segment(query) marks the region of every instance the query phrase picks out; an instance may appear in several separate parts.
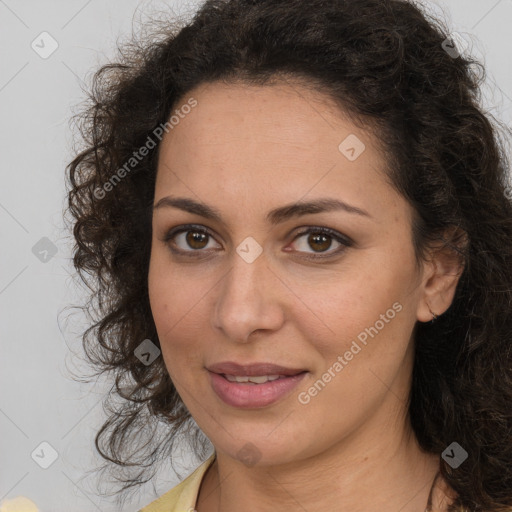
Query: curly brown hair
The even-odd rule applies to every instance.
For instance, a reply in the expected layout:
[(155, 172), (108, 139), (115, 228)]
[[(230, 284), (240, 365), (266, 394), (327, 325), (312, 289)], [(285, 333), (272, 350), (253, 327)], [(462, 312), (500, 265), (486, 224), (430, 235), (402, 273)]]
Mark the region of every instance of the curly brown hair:
[[(73, 217), (74, 267), (92, 292), (87, 307), (95, 307), (94, 323), (82, 335), (86, 355), (100, 372), (113, 372), (116, 391), (109, 396), (110, 416), (96, 436), (96, 447), (114, 469), (135, 468), (136, 474), (117, 476), (127, 490), (153, 477), (157, 461), (169, 456), (179, 433), (201, 442), (194, 444), (197, 456), (204, 456), (205, 442), (172, 383), (161, 357), (146, 367), (133, 353), (145, 338), (160, 346), (148, 298), (147, 277), (150, 257), (152, 212), (159, 143), (142, 159), (133, 156), (164, 125), (189, 92), (202, 83), (218, 81), (264, 85), (277, 77), (295, 77), (335, 100), (345, 112), (376, 131), (389, 159), (389, 180), (414, 208), (413, 239), (418, 260), (424, 257), (429, 246), (440, 239), (459, 254), (465, 264), (452, 305), (436, 322), (415, 325), (415, 359), (409, 405), (410, 420), (422, 449), (440, 455), (454, 440), (468, 450), (468, 460), (455, 471), (440, 458), (440, 473), (458, 496), (448, 510), (502, 512), (512, 508), (512, 207), (503, 126), (482, 108), (480, 87), (486, 77), (484, 67), (469, 55), (446, 52), (449, 30), (419, 4), (402, 0), (207, 0), (190, 21), (177, 26), (169, 24), (138, 42), (124, 44), (117, 62), (102, 66), (95, 74), (87, 106), (76, 119), (85, 146), (69, 165), (69, 211)], [(455, 227), (467, 243), (442, 238), (440, 234)]]

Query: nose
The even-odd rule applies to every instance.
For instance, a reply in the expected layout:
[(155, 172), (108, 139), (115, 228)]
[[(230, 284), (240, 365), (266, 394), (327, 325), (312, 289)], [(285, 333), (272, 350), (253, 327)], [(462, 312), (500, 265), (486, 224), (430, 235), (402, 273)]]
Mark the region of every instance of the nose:
[(237, 254), (234, 255), (232, 266), (219, 284), (220, 289), (214, 312), (213, 319), (214, 328), (222, 331), (225, 337), (240, 344), (250, 341), (251, 334), (257, 331), (276, 331), (282, 326), (285, 317), (279, 292), (283, 286), (273, 270), (269, 266), (263, 252), (252, 264), (245, 261)]

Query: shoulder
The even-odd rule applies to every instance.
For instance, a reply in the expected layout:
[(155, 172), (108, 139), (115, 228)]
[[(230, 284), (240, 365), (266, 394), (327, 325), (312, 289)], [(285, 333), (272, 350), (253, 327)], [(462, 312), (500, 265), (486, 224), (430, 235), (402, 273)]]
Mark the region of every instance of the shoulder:
[(184, 480), (169, 491), (139, 511), (140, 512), (191, 512), (194, 510), (200, 485), (208, 467), (213, 463), (216, 454), (214, 452), (210, 457), (199, 466), (187, 477)]

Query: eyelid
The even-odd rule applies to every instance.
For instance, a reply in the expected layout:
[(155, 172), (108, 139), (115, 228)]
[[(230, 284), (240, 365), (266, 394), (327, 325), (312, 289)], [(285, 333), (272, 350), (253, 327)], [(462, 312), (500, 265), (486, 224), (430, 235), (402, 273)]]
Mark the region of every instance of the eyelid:
[[(324, 253), (320, 253), (299, 251), (292, 251), (302, 254), (306, 254), (305, 259), (316, 259), (335, 257), (348, 248), (353, 246), (354, 242), (350, 237), (330, 228), (316, 225), (300, 226), (300, 231), (294, 235), (292, 243), (298, 238), (307, 234), (316, 233), (325, 234), (332, 238), (342, 246), (335, 250), (329, 250)], [(161, 241), (167, 243), (183, 232), (194, 231), (206, 234), (218, 243), (214, 234), (206, 226), (195, 224), (187, 224), (177, 226), (168, 230)], [(186, 256), (201, 257), (200, 254), (209, 252), (211, 249), (206, 251), (202, 249), (193, 250), (175, 249), (169, 249), (175, 253), (181, 254)]]
[(305, 258), (315, 259), (317, 260), (323, 258), (331, 258), (339, 255), (348, 248), (354, 246), (354, 241), (349, 237), (333, 229), (316, 225), (314, 226), (310, 226), (302, 227), (301, 231), (294, 236), (293, 242), (298, 238), (304, 235), (312, 233), (317, 233), (324, 234), (332, 238), (340, 244), (340, 248), (333, 250), (329, 250), (322, 253), (296, 251), (302, 254), (306, 254)]
[(302, 235), (307, 234), (313, 232), (323, 233), (333, 237), (338, 240), (342, 243), (353, 245), (354, 241), (349, 237), (331, 228), (321, 226), (317, 225), (310, 225), (298, 228), (302, 230), (296, 234), (294, 239)]
[[(166, 231), (162, 240), (163, 242), (168, 243), (178, 235), (184, 232), (193, 231), (203, 233), (207, 235), (216, 241), (216, 238), (209, 229), (204, 226), (195, 224), (186, 224), (177, 226)], [(188, 253), (195, 253), (206, 252), (202, 249), (196, 250), (170, 249), (174, 251), (172, 252), (177, 252), (181, 254)]]

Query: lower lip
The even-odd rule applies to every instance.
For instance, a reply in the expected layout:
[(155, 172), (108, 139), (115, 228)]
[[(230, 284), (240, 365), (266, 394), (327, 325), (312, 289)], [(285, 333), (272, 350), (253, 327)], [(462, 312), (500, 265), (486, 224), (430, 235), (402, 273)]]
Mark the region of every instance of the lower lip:
[(251, 384), (231, 382), (221, 375), (209, 371), (210, 374), (212, 387), (216, 394), (228, 405), (240, 408), (259, 408), (267, 406), (276, 402), (291, 392), (305, 376), (306, 372), (299, 374), (278, 379), (260, 384)]

